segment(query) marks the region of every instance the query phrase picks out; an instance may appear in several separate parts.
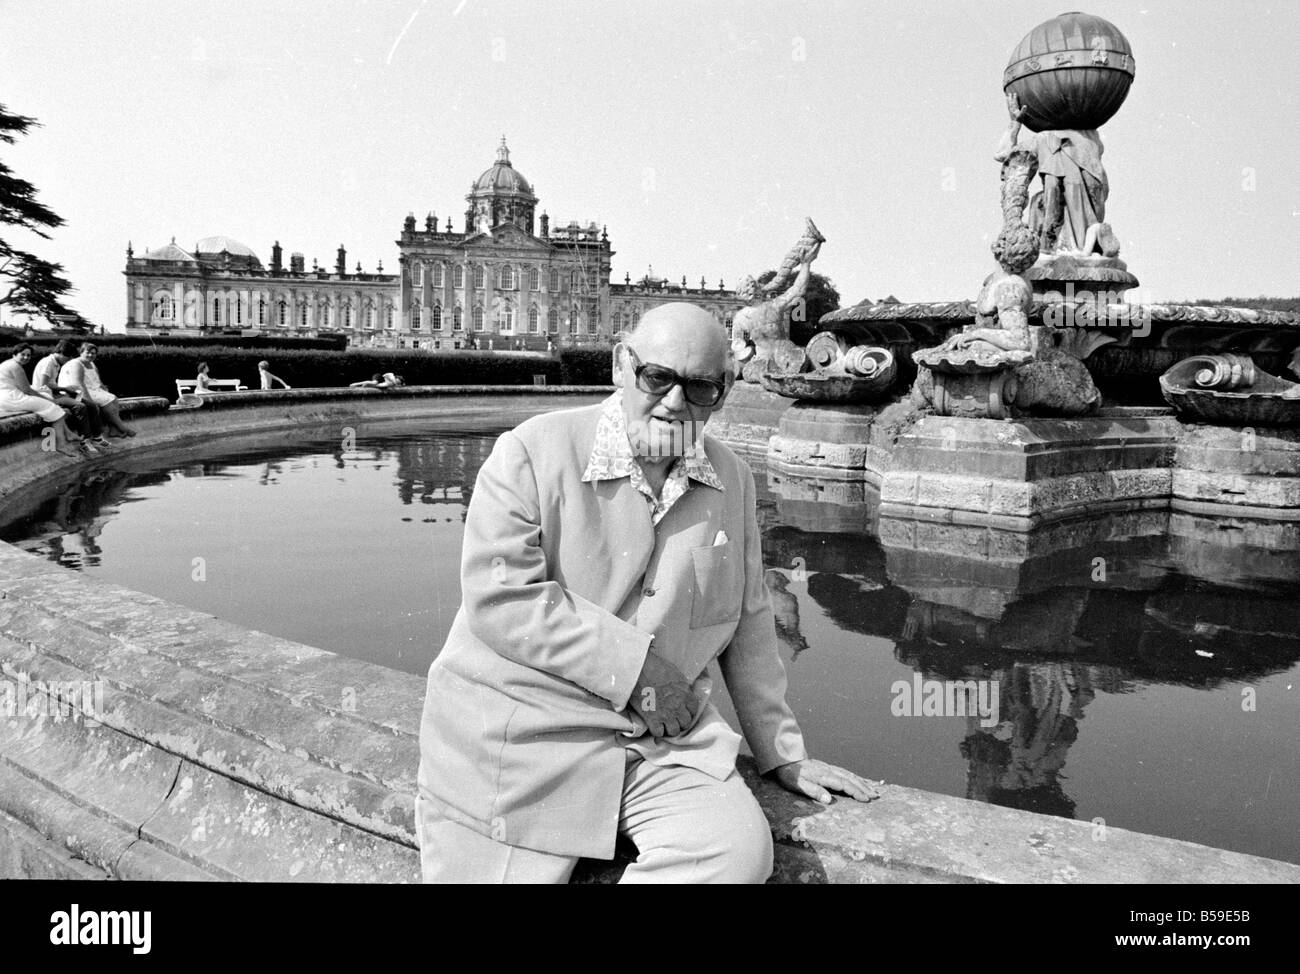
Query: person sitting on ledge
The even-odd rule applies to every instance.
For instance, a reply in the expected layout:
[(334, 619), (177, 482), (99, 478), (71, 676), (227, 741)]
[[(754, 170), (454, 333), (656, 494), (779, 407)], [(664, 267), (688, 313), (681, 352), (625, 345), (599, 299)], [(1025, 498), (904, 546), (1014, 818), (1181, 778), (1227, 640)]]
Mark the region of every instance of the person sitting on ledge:
[(83, 437), (91, 448), (103, 451), (110, 450), (110, 445), (103, 435), (103, 420), (98, 407), (93, 402), (77, 400), (76, 390), (58, 385), (58, 377), (63, 365), (76, 356), (76, 346), (72, 341), (65, 339), (57, 343), (51, 353), (39, 360), (33, 372), (32, 385), (37, 394), (51, 399), (68, 413), (67, 420), (69, 428)]
[(64, 455), (75, 457), (87, 455), (88, 451), (82, 444), (82, 438), (68, 429), (66, 423), (66, 412), (50, 398), (38, 394), (29, 382), (25, 368), (32, 358), (33, 346), (27, 343), (20, 343), (13, 348), (10, 357), (0, 365), (0, 416), (34, 413), (51, 425), (54, 435), (54, 450)]
[(60, 386), (75, 389), (80, 400), (92, 402), (99, 407), (104, 421), (114, 432), (108, 435), (116, 437), (134, 437), (137, 432), (122, 421), (117, 397), (104, 386), (95, 363), (97, 356), (97, 346), (85, 341), (80, 347), (80, 356), (62, 365), (58, 381)]
[(269, 371), (270, 363), (266, 360), (261, 360), (258, 364), (260, 383), (261, 390), (270, 390), (274, 388), (274, 383), (278, 383), (286, 390), (292, 388), (289, 384), (279, 377)]
[(196, 382), (194, 393), (200, 395), (214, 392), (210, 382), (209, 367), (206, 362), (200, 362), (197, 369)]
[(372, 388), (389, 389), (404, 385), (402, 377), (394, 373), (375, 373), (371, 379), (350, 383), (350, 388)]
[(466, 515), (461, 563), (462, 601), (444, 646), (429, 669), (422, 721), (415, 821), (425, 882), (566, 883), (579, 857), (612, 859), (620, 832), (639, 852), (622, 876), (623, 883), (763, 883), (774, 868), (769, 821), (734, 764), (741, 740), (712, 701), (708, 666), (716, 660), (759, 770), (797, 794), (828, 804), (833, 789), (865, 802), (878, 796), (870, 784), (848, 771), (808, 757), (798, 723), (786, 699), (786, 678), (764, 571), (753, 474), (729, 447), (700, 431), (735, 382), (724, 326), (698, 305), (667, 304), (648, 311), (614, 350), (615, 393), (596, 405), (544, 413), (501, 435), (478, 473)]

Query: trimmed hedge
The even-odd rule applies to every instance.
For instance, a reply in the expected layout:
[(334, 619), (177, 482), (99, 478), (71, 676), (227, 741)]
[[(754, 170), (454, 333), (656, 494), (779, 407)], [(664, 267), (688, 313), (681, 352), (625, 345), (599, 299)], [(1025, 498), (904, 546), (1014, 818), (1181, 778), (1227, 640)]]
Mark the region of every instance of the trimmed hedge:
[(101, 346), (98, 361), (103, 381), (114, 393), (122, 397), (153, 396), (176, 397), (174, 380), (194, 378), (199, 362), (208, 362), (210, 376), (219, 379), (238, 379), (251, 389), (259, 388), (257, 362), (268, 359), (271, 371), (294, 387), (341, 387), (386, 371), (400, 374), (408, 385), (500, 384), (532, 385), (534, 375), (545, 375), (547, 384), (610, 384), (610, 351), (567, 350), (555, 356), (479, 351), (432, 352), (416, 350), (354, 349), (344, 352), (314, 350), (273, 352), (215, 346), (183, 349)]

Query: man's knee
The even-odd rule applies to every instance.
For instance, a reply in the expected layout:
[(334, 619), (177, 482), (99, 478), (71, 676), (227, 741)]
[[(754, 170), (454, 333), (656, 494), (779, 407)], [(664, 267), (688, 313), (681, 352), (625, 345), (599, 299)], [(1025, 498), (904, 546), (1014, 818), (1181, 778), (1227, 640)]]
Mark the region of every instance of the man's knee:
[(721, 882), (740, 884), (762, 884), (770, 877), (773, 869), (773, 844), (770, 829), (760, 810), (757, 824), (735, 833), (732, 837)]
[(701, 828), (696, 834), (701, 841), (701, 860), (711, 864), (711, 881), (736, 884), (762, 884), (770, 877), (773, 866), (773, 842), (767, 819), (748, 787), (739, 782), (739, 787), (734, 789), (725, 814), (711, 815), (712, 827)]

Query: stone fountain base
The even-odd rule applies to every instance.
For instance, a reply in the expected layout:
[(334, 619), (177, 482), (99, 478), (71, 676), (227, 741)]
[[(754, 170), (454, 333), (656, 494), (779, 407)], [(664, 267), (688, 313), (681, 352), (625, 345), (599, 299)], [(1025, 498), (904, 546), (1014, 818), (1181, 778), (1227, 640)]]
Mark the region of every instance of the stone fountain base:
[(1115, 408), (1094, 417), (1075, 419), (1027, 419), (1003, 421), (927, 416), (900, 438), (881, 484), (881, 516), (920, 517), (957, 523), (977, 523), (1025, 531), (1038, 523), (1076, 514), (1166, 505), (1171, 489), (1171, 460), (1181, 427), (1167, 409)]
[(766, 457), (767, 468), (794, 483), (819, 482), (823, 485), (805, 489), (824, 497), (826, 483), (861, 483), (879, 491), (880, 514), (960, 524), (978, 524), (1024, 532), (1041, 523), (1106, 511), (1162, 509), (1300, 522), (1300, 429), (1209, 426), (1180, 421), (1170, 409), (1155, 407), (1109, 407), (1092, 417), (999, 420), (926, 416), (898, 435), (901, 406), (843, 405), (786, 400), (752, 386), (736, 388), (737, 397), (711, 421), (710, 430), (727, 442)]

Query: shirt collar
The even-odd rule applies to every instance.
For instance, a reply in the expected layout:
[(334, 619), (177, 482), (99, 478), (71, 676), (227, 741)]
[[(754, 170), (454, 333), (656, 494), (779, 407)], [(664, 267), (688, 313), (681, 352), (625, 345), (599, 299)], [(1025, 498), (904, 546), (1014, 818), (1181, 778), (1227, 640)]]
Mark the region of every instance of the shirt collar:
[[(632, 477), (641, 470), (633, 454), (628, 437), (621, 391), (615, 391), (603, 404), (588, 465), (582, 476), (584, 482)], [(680, 470), (687, 478), (722, 491), (723, 485), (700, 443), (696, 441), (686, 448), (683, 454), (674, 464), (674, 472)]]

